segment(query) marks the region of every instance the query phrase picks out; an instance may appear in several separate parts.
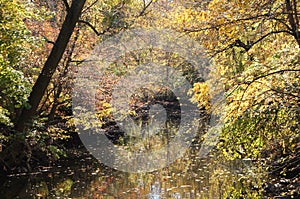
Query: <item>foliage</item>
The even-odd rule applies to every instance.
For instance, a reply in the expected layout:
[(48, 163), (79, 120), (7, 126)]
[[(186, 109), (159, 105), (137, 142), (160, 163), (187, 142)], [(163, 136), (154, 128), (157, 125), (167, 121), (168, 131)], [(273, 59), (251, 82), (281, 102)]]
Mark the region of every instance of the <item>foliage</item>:
[[(174, 15), (177, 19), (174, 23), (174, 27), (195, 37), (200, 40), (211, 56), (217, 69), (212, 75), (223, 82), (226, 98), (225, 115), (223, 119), (225, 124), (222, 147), (225, 151), (231, 148), (233, 152), (228, 156), (232, 158), (242, 157), (238, 152), (242, 144), (246, 149), (245, 156), (250, 156), (253, 151), (253, 158), (265, 147), (274, 142), (282, 142), (283, 137), (294, 138), (299, 130), (299, 120), (296, 116), (299, 108), (299, 58), (299, 47), (297, 37), (293, 34), (298, 32), (292, 29), (293, 24), (285, 12), (294, 15), (294, 11), (288, 9), (288, 2), (274, 1), (244, 1), (225, 1), (212, 1), (208, 3), (200, 3), (195, 6), (180, 6)], [(194, 87), (194, 100), (199, 102), (201, 107), (210, 100), (204, 83), (196, 83)], [(296, 1), (292, 1), (291, 4), (298, 10)]]
[[(1, 90), (0, 97), (2, 101), (0, 105), (7, 110), (8, 114), (14, 114), (16, 109), (20, 108), (24, 105), (26, 104), (27, 97), (29, 93), (29, 84), (27, 79), (23, 76), (22, 72), (20, 72), (10, 67), (4, 68), (5, 67), (0, 67), (1, 71), (0, 72), (0, 86)], [(15, 116), (9, 115), (6, 116), (12, 116), (10, 117), (15, 118)]]
[[(248, 158), (255, 160), (266, 159), (270, 163), (280, 157), (295, 153), (295, 141), (299, 135), (300, 124), (299, 119), (299, 94), (300, 90), (299, 81), (300, 64), (299, 59), (299, 24), (298, 15), (300, 7), (297, 1), (240, 1), (214, 0), (207, 2), (188, 1), (192, 4), (181, 4), (172, 7), (171, 17), (175, 19), (171, 24), (175, 29), (189, 34), (201, 42), (212, 59), (217, 70), (211, 75), (222, 82), (225, 93), (226, 101), (223, 107), (223, 121), (224, 125), (218, 148), (219, 157), (224, 157), (228, 160), (232, 160)], [(193, 100), (198, 102), (201, 108), (211, 99), (207, 94), (205, 83), (196, 83), (193, 88), (194, 93)], [(213, 92), (211, 87), (209, 93)]]
[(25, 60), (28, 56), (34, 43), (34, 40), (25, 24), (25, 20), (32, 17), (30, 12), (25, 9), (23, 2), (19, 1), (15, 1), (1, 0), (0, 17), (0, 100), (1, 98), (0, 107), (1, 111), (0, 116), (0, 122), (8, 125), (12, 125), (12, 121), (16, 119), (17, 114), (17, 110), (26, 105), (26, 99), (30, 91), (28, 79), (24, 75), (21, 69), (24, 67)]
[(208, 84), (204, 82), (198, 82), (193, 85), (193, 87), (190, 92), (190, 93), (194, 95), (192, 96), (191, 101), (197, 103), (199, 108), (205, 107), (205, 108), (208, 112), (210, 109), (210, 97), (211, 99), (209, 92), (210, 90)]
[(0, 45), (1, 63), (7, 65), (11, 65), (9, 66), (15, 67), (20, 64), (20, 62), (24, 60), (23, 56), (28, 49), (31, 38), (28, 30), (24, 22), (25, 18), (30, 17), (21, 1), (15, 1), (1, 0), (0, 5), (1, 3), (0, 18), (0, 27), (1, 41)]
[[(263, 186), (265, 182), (265, 177), (261, 167), (258, 168), (250, 163), (250, 164), (241, 160), (229, 161), (223, 159), (223, 167), (217, 162), (222, 160), (220, 158), (218, 161), (214, 160), (215, 162), (212, 167), (211, 170), (210, 185), (211, 183), (210, 193), (212, 198), (221, 196), (223, 198), (248, 198), (257, 199), (263, 197)], [(228, 165), (225, 168), (224, 165)]]

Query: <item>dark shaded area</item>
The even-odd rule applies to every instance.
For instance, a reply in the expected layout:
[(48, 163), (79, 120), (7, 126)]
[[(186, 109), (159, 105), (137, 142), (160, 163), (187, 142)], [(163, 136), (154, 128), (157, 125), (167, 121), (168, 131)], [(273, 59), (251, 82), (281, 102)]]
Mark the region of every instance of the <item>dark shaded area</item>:
[(70, 197), (81, 197), (88, 190), (91, 183), (97, 176), (92, 174), (101, 167), (103, 173), (110, 175), (113, 170), (107, 168), (99, 163), (82, 147), (78, 149), (69, 149), (67, 158), (64, 158), (48, 166), (38, 166), (33, 172), (25, 173), (24, 172), (11, 174), (6, 177), (2, 176), (0, 179), (1, 184), (0, 189), (1, 198), (5, 199), (18, 198), (38, 198), (59, 197), (63, 198)]
[(265, 188), (265, 192), (267, 196), (277, 198), (287, 199), (296, 198), (300, 198), (300, 146), (299, 146), (296, 153), (283, 156), (277, 160), (272, 163), (269, 169), (269, 178), (272, 180), (266, 184)]

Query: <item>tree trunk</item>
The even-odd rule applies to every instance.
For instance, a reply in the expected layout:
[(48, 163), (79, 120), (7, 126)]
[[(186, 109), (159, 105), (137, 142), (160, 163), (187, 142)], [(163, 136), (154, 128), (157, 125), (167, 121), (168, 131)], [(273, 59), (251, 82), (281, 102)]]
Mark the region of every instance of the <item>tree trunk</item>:
[(288, 15), (289, 25), (290, 23), (292, 33), (297, 42), (300, 48), (300, 40), (299, 23), (297, 7), (297, 1), (295, 0), (293, 1), (293, 5), (290, 0), (285, 0), (286, 8)]
[(22, 112), (20, 116), (15, 125), (15, 130), (22, 132), (24, 131), (26, 127), (30, 126), (32, 124), (32, 120), (36, 113), (36, 111), (40, 102), (57, 67), (63, 55), (72, 34), (81, 14), (81, 12), (86, 1), (87, 0), (72, 0), (72, 4), (68, 12), (57, 39), (53, 48), (38, 78), (33, 87), (28, 100), (30, 107), (29, 109), (23, 108)]

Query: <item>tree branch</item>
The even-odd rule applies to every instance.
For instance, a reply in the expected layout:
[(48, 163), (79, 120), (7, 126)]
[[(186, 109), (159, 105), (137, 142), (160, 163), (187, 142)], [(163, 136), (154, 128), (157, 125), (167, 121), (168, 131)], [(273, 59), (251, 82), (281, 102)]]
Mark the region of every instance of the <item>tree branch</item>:
[(153, 0), (150, 0), (150, 2), (146, 4), (146, 0), (143, 0), (143, 8), (137, 17), (139, 17), (145, 15), (145, 13), (147, 9), (153, 2)]
[(243, 21), (247, 21), (255, 19), (259, 19), (263, 17), (267, 17), (271, 15), (268, 13), (266, 14), (264, 14), (252, 16), (246, 18), (242, 18), (230, 21), (225, 22), (222, 24), (208, 24), (208, 27), (206, 27), (198, 29), (193, 29), (195, 30), (183, 28), (184, 31), (190, 33), (195, 32), (199, 32), (203, 31), (208, 30), (219, 28), (223, 26), (229, 25), (239, 22)]
[(94, 2), (82, 11), (82, 13), (84, 13), (92, 7), (99, 1), (97, 0), (94, 1)]
[(45, 42), (55, 45), (55, 42), (54, 42), (50, 40), (45, 36), (41, 36), (47, 41)]
[(69, 4), (68, 4), (67, 0), (62, 0), (66, 8), (67, 12), (69, 12), (70, 8)]
[(269, 73), (259, 76), (248, 82), (246, 82), (244, 83), (249, 85), (262, 78), (264, 78), (275, 74), (287, 72), (300, 72), (300, 69), (283, 69), (281, 70), (280, 70)]
[(293, 95), (295, 94), (290, 93), (277, 89), (276, 89), (269, 87), (271, 91), (272, 91), (276, 93), (283, 94), (281, 95), (289, 96), (295, 98), (300, 99), (300, 97), (297, 95)]
[(94, 33), (98, 36), (105, 34), (109, 29), (109, 28), (105, 30), (104, 30), (101, 32), (97, 31), (97, 30), (90, 22), (82, 20), (77, 21), (80, 23), (82, 23), (86, 25), (92, 29)]
[(272, 31), (266, 34), (260, 38), (256, 41), (250, 44), (249, 45), (250, 48), (249, 49), (254, 45), (258, 43), (267, 37), (273, 34), (283, 33), (287, 33), (291, 35), (293, 35), (293, 33), (286, 30), (279, 30), (277, 31)]
[(218, 50), (212, 55), (213, 57), (217, 55), (217, 54), (225, 51), (234, 47), (240, 47), (244, 49), (247, 52), (256, 44), (260, 42), (264, 39), (273, 34), (283, 33), (287, 33), (293, 36), (293, 33), (286, 30), (279, 30), (277, 31), (273, 31), (266, 34), (261, 37), (255, 41), (250, 43), (246, 44), (239, 39), (235, 40), (234, 42), (230, 44), (226, 47), (220, 50)]
[(273, 19), (279, 22), (285, 26), (289, 31), (292, 31), (292, 28), (286, 23), (285, 22), (283, 19), (276, 18), (274, 17)]
[(236, 43), (235, 46), (244, 48), (247, 52), (248, 51), (256, 44), (260, 42), (269, 36), (273, 34), (283, 33), (287, 33), (292, 35), (294, 34), (286, 30), (279, 30), (277, 31), (272, 31), (264, 35), (255, 41), (248, 44), (246, 44), (242, 42), (238, 39), (237, 41), (236, 39)]
[(71, 60), (70, 63), (73, 63), (80, 64), (87, 61), (88, 60), (82, 59), (84, 60)]

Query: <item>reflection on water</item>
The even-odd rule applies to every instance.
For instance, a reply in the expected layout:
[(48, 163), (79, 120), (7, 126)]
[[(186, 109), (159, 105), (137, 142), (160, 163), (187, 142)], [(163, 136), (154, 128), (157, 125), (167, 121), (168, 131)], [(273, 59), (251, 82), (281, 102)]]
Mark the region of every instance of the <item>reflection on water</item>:
[[(240, 175), (244, 172), (244, 167), (248, 171), (252, 164), (247, 165), (243, 162), (226, 164), (211, 157), (200, 158), (199, 153), (201, 144), (197, 143), (193, 143), (182, 158), (178, 159), (167, 167), (153, 172), (143, 173), (131, 173), (118, 171), (103, 165), (89, 155), (87, 151), (75, 150), (79, 154), (76, 158), (72, 158), (60, 162), (52, 167), (42, 167), (39, 172), (29, 174), (19, 174), (10, 176), (8, 179), (0, 179), (0, 198), (37, 198), (73, 198), (84, 199), (88, 198), (95, 199), (128, 199), (187, 199), (226, 198), (225, 187), (231, 186), (233, 179), (229, 176), (237, 176), (237, 178), (242, 179)], [(171, 134), (169, 133), (159, 133), (146, 140), (128, 139), (124, 145), (118, 145), (121, 147), (132, 147), (128, 149), (140, 148), (145, 145), (156, 149), (157, 147), (164, 146), (166, 141), (161, 136)], [(130, 146), (131, 140), (133, 144)], [(172, 128), (167, 129), (172, 130)]]
[(159, 199), (162, 194), (164, 193), (161, 192), (160, 183), (161, 182), (155, 182), (154, 184), (150, 186), (150, 193), (148, 194), (148, 198), (155, 199)]
[[(190, 150), (186, 156), (172, 164), (168, 167), (151, 173), (129, 173), (117, 171), (106, 167), (89, 157), (76, 160), (74, 159), (62, 166), (53, 167), (52, 169), (42, 167), (41, 172), (29, 175), (12, 176), (3, 183), (1, 189), (1, 198), (97, 198), (99, 199), (104, 198), (108, 199), (119, 198), (124, 198), (167, 199), (171, 198), (175, 199), (188, 198), (223, 198), (224, 191), (222, 183), (226, 183), (225, 180), (220, 180), (220, 173), (230, 173), (230, 168), (225, 167), (221, 170), (216, 170), (209, 159), (200, 159), (197, 155), (196, 150)], [(213, 182), (219, 180), (217, 184)]]

